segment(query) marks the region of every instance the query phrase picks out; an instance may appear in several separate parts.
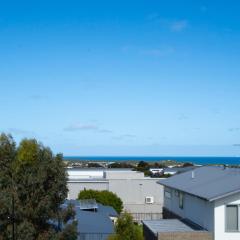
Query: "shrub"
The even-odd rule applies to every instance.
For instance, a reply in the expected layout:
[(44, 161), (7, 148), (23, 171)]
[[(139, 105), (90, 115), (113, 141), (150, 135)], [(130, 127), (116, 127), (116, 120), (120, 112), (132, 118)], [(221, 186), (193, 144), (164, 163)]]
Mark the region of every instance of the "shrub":
[(135, 224), (132, 217), (129, 213), (125, 212), (118, 218), (115, 229), (116, 232), (117, 233), (110, 236), (109, 236), (108, 240), (143, 240), (143, 234), (142, 229), (139, 225)]
[(101, 191), (93, 190), (84, 190), (80, 192), (78, 196), (78, 199), (94, 199), (99, 203), (103, 204), (104, 205), (112, 206), (116, 211), (117, 213), (121, 213), (123, 208), (123, 203), (121, 199), (114, 193), (106, 190)]

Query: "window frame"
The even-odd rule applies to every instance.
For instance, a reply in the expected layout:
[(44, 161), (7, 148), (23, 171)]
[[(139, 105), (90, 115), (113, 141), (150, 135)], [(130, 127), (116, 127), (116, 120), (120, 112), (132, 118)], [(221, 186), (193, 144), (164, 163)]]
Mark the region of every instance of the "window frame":
[(180, 191), (179, 194), (179, 207), (180, 209), (184, 209), (184, 193)]
[(165, 189), (164, 192), (164, 197), (168, 199), (172, 199), (172, 191), (169, 189)]
[[(240, 231), (240, 204), (226, 204), (225, 207), (225, 232), (228, 233), (239, 233)], [(236, 206), (237, 208), (237, 223), (238, 229), (236, 230), (229, 230), (227, 227), (227, 207), (230, 206)]]
[(179, 197), (179, 193), (180, 191), (179, 190), (175, 190), (175, 196), (178, 197)]

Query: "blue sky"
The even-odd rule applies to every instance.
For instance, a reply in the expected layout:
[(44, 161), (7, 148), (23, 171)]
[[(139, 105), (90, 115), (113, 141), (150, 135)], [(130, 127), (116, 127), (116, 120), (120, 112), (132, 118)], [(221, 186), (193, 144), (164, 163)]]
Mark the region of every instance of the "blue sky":
[(125, 1), (11, 1), (1, 2), (0, 9), (0, 131), (9, 132), (19, 141), (22, 137), (35, 137), (52, 148), (56, 152), (62, 152), (67, 155), (240, 155), (240, 80), (240, 3), (236, 1), (171, 0)]

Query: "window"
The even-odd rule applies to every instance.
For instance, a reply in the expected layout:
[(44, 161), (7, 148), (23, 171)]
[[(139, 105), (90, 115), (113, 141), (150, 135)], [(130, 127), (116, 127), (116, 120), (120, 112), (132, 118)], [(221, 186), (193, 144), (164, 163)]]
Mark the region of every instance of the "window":
[(179, 192), (179, 208), (183, 209), (184, 205), (184, 194), (181, 192)]
[(165, 190), (164, 194), (165, 198), (171, 199), (171, 191), (169, 190)]
[(178, 197), (179, 197), (179, 191), (177, 190), (175, 190), (175, 196)]
[(239, 217), (239, 206), (237, 205), (227, 205), (226, 208), (226, 217), (225, 215), (226, 223), (226, 231), (229, 232), (234, 232), (239, 231), (239, 225), (238, 227)]

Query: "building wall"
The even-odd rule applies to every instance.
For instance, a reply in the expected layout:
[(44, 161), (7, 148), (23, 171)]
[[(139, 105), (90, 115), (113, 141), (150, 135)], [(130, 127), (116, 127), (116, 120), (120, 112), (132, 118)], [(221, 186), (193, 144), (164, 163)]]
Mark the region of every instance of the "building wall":
[[(156, 182), (160, 179), (146, 178), (141, 179), (109, 179), (109, 190), (116, 193), (123, 201), (125, 210), (126, 210), (132, 213), (156, 213), (148, 216), (143, 217), (143, 219), (158, 219), (162, 217), (163, 197), (163, 187)], [(146, 204), (145, 199), (147, 197), (154, 197), (154, 204)]]
[(148, 179), (144, 178), (146, 179), (109, 179), (109, 190), (117, 193), (124, 201), (125, 202), (129, 204), (145, 204), (145, 197), (150, 196), (150, 197), (154, 197), (154, 203), (161, 204), (163, 203), (163, 188), (161, 185), (157, 184), (158, 179)]
[(183, 208), (182, 210), (179, 206), (179, 196), (177, 196), (175, 190), (169, 188), (165, 188), (168, 193), (169, 191), (171, 195), (171, 199), (166, 197), (166, 195), (165, 194), (164, 201), (164, 207), (165, 207), (172, 212), (176, 214), (182, 218), (186, 218), (199, 225), (205, 229), (209, 231), (213, 231), (214, 229), (214, 204), (194, 196), (188, 194), (184, 194), (183, 197), (184, 201)]
[[(71, 178), (68, 182), (69, 195), (68, 196), (69, 199), (76, 199), (80, 191), (86, 189), (104, 190), (108, 190), (113, 192), (117, 194), (123, 201), (125, 210), (129, 211), (135, 216), (137, 220), (148, 219), (158, 219), (162, 217), (163, 197), (163, 186), (156, 182), (160, 180), (156, 178), (145, 178), (143, 173), (136, 172), (130, 171), (108, 171), (103, 173), (103, 178), (94, 180), (94, 179), (89, 180), (85, 179), (77, 179)], [(154, 197), (154, 204), (146, 204), (145, 199), (147, 197)], [(81, 175), (85, 175), (82, 171)], [(77, 172), (75, 175), (77, 176)]]
[(215, 201), (215, 240), (239, 240), (240, 238), (240, 232), (230, 233), (226, 232), (225, 229), (225, 206), (229, 204), (239, 204), (240, 206), (240, 193), (233, 195), (222, 199), (217, 201)]
[[(163, 187), (155, 182), (159, 181), (156, 179), (110, 179), (105, 182), (99, 180), (99, 181), (90, 182), (86, 181), (68, 181), (68, 188), (69, 190), (68, 199), (76, 199), (80, 191), (85, 189), (104, 190), (108, 190), (113, 192), (117, 194), (122, 200), (124, 204), (124, 208), (128, 211), (132, 213), (159, 213), (151, 216), (147, 216), (148, 219), (157, 219), (161, 216), (163, 203)], [(154, 204), (146, 204), (144, 198), (148, 196), (154, 197)]]

